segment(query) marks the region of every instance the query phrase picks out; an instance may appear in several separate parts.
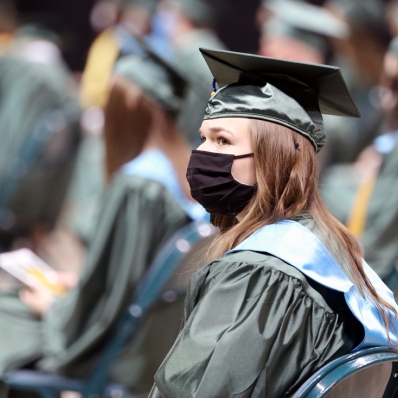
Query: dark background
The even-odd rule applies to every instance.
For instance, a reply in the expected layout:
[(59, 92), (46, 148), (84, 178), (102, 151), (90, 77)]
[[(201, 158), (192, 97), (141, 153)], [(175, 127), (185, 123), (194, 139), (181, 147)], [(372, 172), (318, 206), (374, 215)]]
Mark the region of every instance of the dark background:
[[(75, 71), (79, 71), (83, 69), (88, 49), (95, 36), (89, 24), (89, 14), (95, 0), (15, 0), (18, 12), (22, 21), (39, 20), (56, 31), (62, 37), (64, 57), (70, 68)], [(246, 52), (256, 52), (259, 33), (255, 25), (255, 12), (261, 0), (227, 0), (220, 10), (215, 29), (230, 50)]]

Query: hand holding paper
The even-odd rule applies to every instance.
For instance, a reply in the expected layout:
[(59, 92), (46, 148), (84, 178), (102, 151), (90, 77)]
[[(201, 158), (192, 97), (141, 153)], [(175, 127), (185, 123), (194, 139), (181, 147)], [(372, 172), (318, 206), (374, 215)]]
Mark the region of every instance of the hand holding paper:
[(21, 289), (19, 293), (20, 298), (25, 304), (29, 306), (34, 313), (41, 316), (49, 308), (56, 298), (65, 293), (77, 284), (77, 277), (71, 273), (56, 272), (40, 258), (27, 248), (0, 254), (0, 267), (24, 284), (27, 288)]

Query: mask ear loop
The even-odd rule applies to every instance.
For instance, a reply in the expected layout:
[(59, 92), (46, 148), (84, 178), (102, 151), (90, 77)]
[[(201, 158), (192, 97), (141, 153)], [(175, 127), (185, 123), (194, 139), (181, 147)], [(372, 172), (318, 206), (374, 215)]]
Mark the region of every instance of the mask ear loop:
[(234, 159), (239, 159), (243, 158), (254, 157), (254, 153), (250, 153), (246, 154), (234, 156)]

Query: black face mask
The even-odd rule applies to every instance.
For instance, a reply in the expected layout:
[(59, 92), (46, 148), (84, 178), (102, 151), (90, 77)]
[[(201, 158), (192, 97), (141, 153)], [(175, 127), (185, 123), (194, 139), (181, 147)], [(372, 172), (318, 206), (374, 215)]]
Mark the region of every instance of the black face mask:
[(187, 177), (191, 190), (192, 197), (197, 201), (211, 214), (236, 215), (240, 213), (252, 197), (256, 189), (257, 185), (252, 186), (243, 184), (235, 180), (231, 172), (232, 166), (234, 160), (253, 156), (253, 154), (248, 154), (237, 156), (229, 154), (216, 153), (197, 150), (193, 150), (189, 163), (187, 171)]

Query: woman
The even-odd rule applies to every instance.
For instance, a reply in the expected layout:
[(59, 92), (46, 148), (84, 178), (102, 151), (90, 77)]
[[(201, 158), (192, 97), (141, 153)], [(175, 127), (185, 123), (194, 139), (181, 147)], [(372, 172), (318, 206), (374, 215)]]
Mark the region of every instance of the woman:
[[(51, 300), (43, 301), (44, 292), (37, 290), (20, 292), (22, 302), (15, 297), (0, 298), (0, 373), (33, 363), (39, 369), (72, 377), (85, 377), (98, 361), (103, 346), (108, 340), (131, 301), (135, 288), (157, 253), (173, 234), (192, 220), (206, 217), (206, 211), (189, 197), (189, 187), (184, 175), (189, 158), (189, 146), (175, 124), (175, 118), (184, 94), (184, 82), (177, 73), (153, 54), (143, 48), (141, 56), (133, 55), (120, 59), (116, 65), (105, 112), (106, 162), (108, 186), (103, 198), (100, 217), (78, 285), (49, 308)], [(110, 379), (140, 392), (148, 392), (152, 386), (154, 374), (178, 334), (182, 315), (182, 301), (177, 301), (154, 309), (149, 312), (134, 339), (123, 351), (112, 365)], [(162, 340), (156, 337), (162, 329)], [(125, 125), (118, 125), (121, 119)]]
[[(337, 67), (298, 63), (230, 52), (201, 50), (220, 88), (210, 99), (201, 129), (202, 145), (192, 154), (187, 173), (192, 195), (213, 215), (214, 222), (220, 226), (220, 234), (210, 249), (211, 262), (193, 275), (186, 303), (185, 325), (176, 342), (156, 374), (150, 398), (215, 397), (290, 397), (308, 377), (328, 362), (353, 350), (374, 345), (396, 345), (395, 334), (397, 307), (390, 292), (362, 260), (360, 246), (353, 237), (326, 209), (320, 199), (316, 184), (316, 154), (325, 142), (321, 112), (342, 115), (359, 116)], [(366, 304), (361, 294), (369, 300)]]

